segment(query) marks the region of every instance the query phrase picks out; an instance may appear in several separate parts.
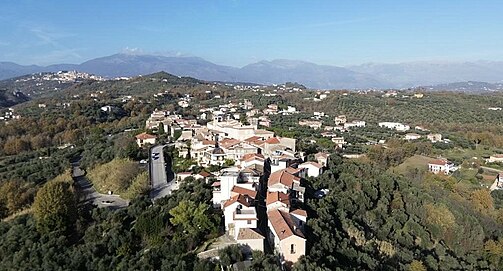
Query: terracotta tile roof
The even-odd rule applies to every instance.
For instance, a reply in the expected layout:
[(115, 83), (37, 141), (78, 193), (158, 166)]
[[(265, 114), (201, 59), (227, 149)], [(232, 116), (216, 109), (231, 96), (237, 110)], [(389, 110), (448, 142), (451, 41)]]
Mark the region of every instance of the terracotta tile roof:
[(192, 172), (178, 172), (180, 173), (176, 173), (176, 175), (188, 175), (188, 176), (192, 175)]
[(299, 236), (297, 237), (305, 238), (300, 229), (294, 229), (294, 223), (291, 218), (289, 214), (279, 210), (272, 210), (267, 213), (270, 222), (275, 232), (280, 240), (283, 240), (294, 235)]
[(280, 140), (279, 139), (275, 137), (270, 137), (272, 138), (267, 139), (265, 142), (269, 144), (280, 144)]
[(268, 186), (271, 186), (279, 183), (291, 188), (292, 187), (294, 182), (300, 182), (300, 178), (289, 173), (285, 170), (280, 170), (273, 173), (269, 176), (268, 182)]
[(318, 168), (322, 168), (324, 167), (320, 164), (316, 162), (309, 161), (304, 163), (298, 166), (300, 167), (307, 166), (307, 165), (311, 165)]
[[(261, 175), (261, 171), (260, 171), (255, 168), (251, 167), (247, 167), (241, 170), (241, 172), (245, 174), (251, 174), (253, 176), (259, 176)], [(256, 164), (252, 165), (255, 166), (256, 166)]]
[(219, 142), (219, 145), (225, 148), (229, 148), (236, 145), (240, 143), (240, 141), (236, 139), (231, 139), (227, 138), (222, 140)]
[(293, 175), (298, 176), (297, 174), (298, 174), (305, 169), (301, 168), (295, 168), (289, 167), (285, 169), (285, 171)]
[(148, 134), (144, 132), (145, 133), (143, 133), (136, 135), (136, 138), (141, 140), (152, 139), (156, 138), (156, 136), (154, 135)]
[(207, 140), (203, 140), (202, 143), (204, 145), (215, 145), (216, 144), (215, 141)]
[(264, 144), (264, 139), (263, 141), (262, 137), (254, 136), (244, 140), (246, 143), (257, 146), (262, 146), (260, 145)]
[(268, 192), (266, 200), (266, 206), (274, 203), (279, 201), (279, 202), (283, 203), (287, 206), (290, 206), (289, 201), (289, 195), (281, 192)]
[(212, 187), (217, 187), (221, 186), (221, 183), (217, 181), (218, 182), (214, 182), (212, 185)]
[(203, 177), (204, 178), (206, 178), (209, 177), (214, 175), (205, 171), (202, 171), (197, 174)]
[(238, 186), (234, 186), (231, 191), (232, 192), (237, 193), (241, 195), (247, 195), (252, 198), (255, 199), (257, 195), (257, 191), (252, 190), (248, 189)]
[(247, 207), (250, 207), (252, 204), (252, 200), (248, 196), (239, 194), (239, 195), (234, 196), (232, 197), (224, 203), (224, 208), (225, 208), (231, 205), (236, 202), (237, 202)]
[(265, 237), (260, 233), (257, 230), (249, 228), (241, 228), (238, 233), (237, 238), (237, 240), (241, 240), (260, 239), (265, 239)]
[(429, 164), (439, 165), (443, 166), (447, 163), (449, 162), (445, 159), (435, 159), (437, 160), (430, 161)]
[(253, 153), (249, 153), (251, 154), (245, 154), (241, 159), (241, 161), (250, 161), (254, 159), (264, 160), (264, 156), (261, 154)]
[(254, 142), (262, 139), (260, 138), (262, 137), (255, 136), (251, 136), (253, 137), (248, 138), (243, 141), (248, 142)]
[(305, 217), (307, 218), (307, 214), (306, 210), (298, 209), (296, 209), (290, 212), (290, 213)]

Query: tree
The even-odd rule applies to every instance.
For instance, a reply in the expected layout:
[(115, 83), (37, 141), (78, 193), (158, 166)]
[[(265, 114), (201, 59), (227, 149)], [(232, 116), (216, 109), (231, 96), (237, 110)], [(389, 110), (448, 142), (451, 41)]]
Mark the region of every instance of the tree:
[(414, 260), (409, 264), (408, 271), (427, 271), (426, 267), (424, 266), (422, 262), (417, 260)]
[(0, 218), (14, 213), (29, 205), (31, 202), (33, 195), (30, 190), (28, 186), (24, 185), (19, 181), (11, 181), (13, 180), (4, 182), (0, 186), (0, 204), (5, 208), (2, 213), (0, 210)]
[(231, 159), (226, 159), (224, 163), (224, 167), (230, 167), (234, 165), (235, 163), (235, 161)]
[(494, 210), (493, 199), (489, 191), (485, 189), (478, 189), (480, 190), (473, 191), (471, 195), (471, 198), (472, 202), (477, 210), (483, 213), (486, 213), (491, 211)]
[(178, 205), (169, 211), (169, 214), (173, 217), (169, 219), (173, 225), (177, 226), (182, 229), (189, 235), (197, 236), (202, 233), (208, 231), (212, 230), (214, 226), (210, 218), (209, 210), (209, 206), (207, 204), (201, 203), (197, 205), (194, 201), (184, 200), (180, 201)]
[(76, 197), (74, 191), (69, 182), (57, 181), (52, 181), (45, 184), (37, 193), (33, 206), (34, 215), (37, 223), (37, 230), (42, 233), (46, 233), (54, 231), (58, 231), (65, 232), (69, 230), (75, 222), (77, 215)]
[(160, 124), (159, 122), (158, 129), (158, 134), (161, 135), (165, 134), (164, 124), (161, 122)]
[(242, 261), (244, 259), (243, 254), (239, 245), (230, 245), (218, 251), (219, 257), (222, 265), (227, 267), (229, 269), (230, 266), (235, 263), (238, 262)]

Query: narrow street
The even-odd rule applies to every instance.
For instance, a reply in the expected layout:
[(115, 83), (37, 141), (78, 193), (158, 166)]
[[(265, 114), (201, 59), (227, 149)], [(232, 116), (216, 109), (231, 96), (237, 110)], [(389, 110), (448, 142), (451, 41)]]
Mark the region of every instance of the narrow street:
[(166, 164), (163, 150), (166, 145), (160, 145), (152, 147), (150, 154), (150, 172), (151, 188), (150, 197), (154, 200), (161, 198), (170, 194), (172, 190), (176, 189), (176, 184), (171, 174), (168, 175), (167, 172), (171, 172), (171, 164)]
[(79, 167), (79, 162), (72, 162), (72, 176), (76, 184), (79, 197), (79, 202), (82, 204), (90, 204), (95, 205), (99, 208), (103, 208), (118, 209), (123, 208), (128, 206), (129, 201), (121, 198), (117, 195), (111, 195), (98, 193), (95, 189), (91, 182), (85, 176), (86, 172)]

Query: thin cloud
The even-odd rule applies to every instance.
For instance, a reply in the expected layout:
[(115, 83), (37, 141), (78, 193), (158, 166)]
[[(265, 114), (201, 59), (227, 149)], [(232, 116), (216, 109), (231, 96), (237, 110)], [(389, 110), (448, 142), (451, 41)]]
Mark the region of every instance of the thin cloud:
[(61, 47), (59, 48), (65, 47), (61, 44), (60, 40), (66, 38), (72, 37), (76, 35), (74, 35), (47, 29), (40, 27), (33, 27), (28, 30), (38, 39), (39, 39), (42, 45), (51, 45), (55, 47)]
[(78, 52), (82, 49), (76, 48), (71, 48), (65, 45), (63, 41), (68, 38), (75, 37), (76, 35), (63, 32), (53, 28), (44, 27), (40, 26), (27, 25), (23, 26), (40, 42), (29, 45), (29, 47), (34, 47), (49, 46), (52, 50), (42, 55), (32, 57), (33, 61), (43, 64), (52, 63), (60, 61), (65, 61), (79, 59), (83, 58)]

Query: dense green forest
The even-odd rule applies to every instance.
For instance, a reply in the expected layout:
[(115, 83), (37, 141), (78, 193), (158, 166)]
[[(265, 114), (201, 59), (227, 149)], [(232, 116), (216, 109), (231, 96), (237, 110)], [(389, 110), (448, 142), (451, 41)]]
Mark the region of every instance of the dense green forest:
[[(133, 201), (127, 209), (117, 210), (80, 208), (60, 211), (66, 206), (74, 204), (71, 199), (63, 198), (59, 201), (55, 201), (62, 190), (44, 188), (54, 183), (49, 181), (37, 195), (35, 207), (35, 217), (30, 214), (19, 216), (8, 222), (0, 222), (0, 269), (5, 270), (175, 270), (218, 270), (215, 263), (197, 258), (194, 252), (207, 239), (218, 234), (220, 219), (220, 215), (213, 213), (210, 203), (211, 197), (211, 187), (200, 182), (186, 182), (172, 195), (162, 199), (153, 204), (149, 199), (140, 197)], [(47, 209), (50, 203), (59, 203), (58, 210)], [(50, 217), (38, 215), (37, 208), (42, 208), (43, 214), (51, 213)], [(187, 209), (185, 205), (193, 206), (197, 210)]]
[(296, 270), (484, 270), (499, 270), (503, 268), (502, 254), (503, 244), (501, 238), (503, 227), (501, 212), (495, 210), (491, 196), (484, 190), (475, 191), (468, 199), (460, 196), (455, 189), (446, 188), (442, 182), (426, 178), (406, 178), (390, 174), (366, 162), (332, 159), (331, 169), (315, 180), (313, 184), (315, 188), (327, 188), (331, 191), (326, 197), (320, 200), (311, 199), (308, 203), (313, 218), (308, 223), (311, 234), (310, 242), (312, 246), (309, 255), (296, 265)]

